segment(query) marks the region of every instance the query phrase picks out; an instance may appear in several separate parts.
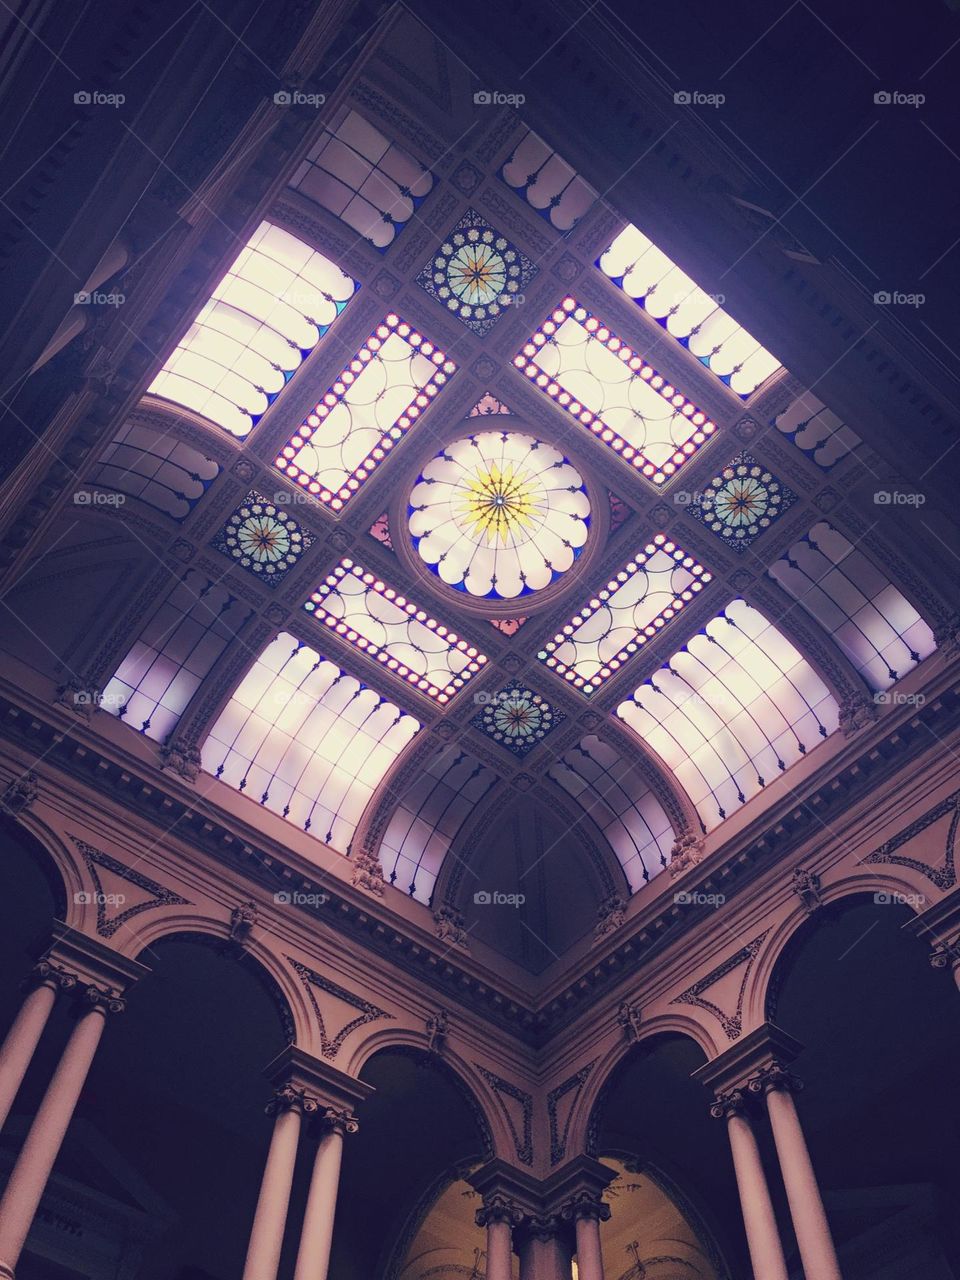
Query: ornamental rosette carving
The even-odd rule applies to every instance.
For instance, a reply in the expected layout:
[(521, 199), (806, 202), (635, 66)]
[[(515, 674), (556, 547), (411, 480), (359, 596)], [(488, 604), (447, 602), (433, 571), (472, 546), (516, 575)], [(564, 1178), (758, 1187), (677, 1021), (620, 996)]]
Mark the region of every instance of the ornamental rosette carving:
[(674, 844), (671, 850), (671, 857), (668, 867), (669, 874), (675, 878), (700, 863), (703, 857), (704, 840), (700, 837), (689, 833), (680, 837)]
[(368, 852), (361, 850), (352, 856), (352, 884), (356, 887), (378, 896), (383, 896), (384, 890), (384, 882), (382, 866), (378, 858)]

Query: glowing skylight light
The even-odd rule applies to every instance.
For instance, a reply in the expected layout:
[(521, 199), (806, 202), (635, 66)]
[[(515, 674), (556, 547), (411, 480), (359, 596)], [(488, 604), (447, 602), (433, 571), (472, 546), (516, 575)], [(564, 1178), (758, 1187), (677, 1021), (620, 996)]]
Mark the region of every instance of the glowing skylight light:
[(386, 879), (421, 902), (429, 904), (443, 860), (464, 822), (499, 779), (494, 771), (458, 747), (447, 747), (429, 762), (407, 790), (393, 813), (378, 852)]
[(593, 694), (672, 619), (711, 579), (711, 574), (663, 534), (658, 534), (610, 582), (582, 607), (566, 626), (537, 654), (538, 658), (586, 695)]
[(398, 755), (421, 727), (417, 720), (289, 634), (281, 633), (257, 658), (214, 725), (201, 750), (203, 769), (345, 854), (366, 804)]
[(773, 419), (773, 425), (824, 470), (828, 470), (848, 454), (853, 452), (863, 443), (858, 435), (812, 393), (806, 391)]
[(331, 261), (282, 228), (264, 221), (248, 242), (148, 390), (198, 413), (240, 438), (246, 436), (347, 305), (359, 286)]
[(715, 423), (572, 297), (567, 297), (530, 339), (513, 362), (530, 380), (615, 452), (655, 484), (664, 484), (702, 445), (716, 429)]
[(435, 181), (429, 171), (399, 146), (393, 144), (362, 116), (351, 109), (333, 130), (325, 130), (295, 173), (290, 185), (340, 218), (382, 252), (389, 246), (432, 188)]
[(544, 589), (570, 569), (586, 544), (590, 527), (590, 502), (581, 475), (561, 452), (533, 436), (518, 432), (489, 430), (451, 442), (425, 465), (408, 498), (408, 528), (419, 557), (444, 583), (470, 596), (491, 599), (514, 599)]
[(708, 831), (837, 728), (839, 712), (835, 699), (807, 661), (764, 616), (741, 600), (734, 600), (616, 709), (618, 715), (655, 750), (685, 788)]
[(486, 657), (466, 641), (431, 617), (426, 612), (349, 559), (343, 559), (303, 606), (339, 635), (421, 691), (441, 703), (447, 703), (487, 661)]
[(164, 743), (179, 721), (192, 695), (220, 658), (230, 640), (252, 616), (254, 610), (204, 574), (189, 568), (169, 596), (157, 609), (103, 691), (99, 705), (157, 742)]
[(868, 558), (827, 521), (818, 522), (770, 568), (769, 572), (835, 639), (873, 690), (887, 689), (936, 648), (933, 632), (905, 597)]
[(276, 467), (336, 512), (342, 509), (420, 416), (457, 368), (453, 361), (393, 313), (380, 324), (276, 458)]
[(218, 463), (187, 443), (148, 424), (131, 421), (123, 425), (97, 461), (90, 475), (93, 484), (140, 500), (181, 522), (197, 504), (220, 471)]
[(571, 230), (596, 199), (596, 192), (554, 151), (535, 133), (528, 130), (500, 171), (500, 177), (558, 230), (565, 234)]
[(600, 269), (737, 394), (746, 399), (769, 377), (782, 367), (779, 361), (759, 344), (750, 334), (722, 309), (723, 297), (706, 294), (636, 227), (629, 223), (597, 262)]
[(613, 849), (624, 871), (631, 892), (635, 892), (667, 866), (675, 837), (669, 818), (636, 767), (609, 744), (592, 735), (586, 737), (553, 763), (547, 772), (549, 777), (571, 795), (600, 829)]

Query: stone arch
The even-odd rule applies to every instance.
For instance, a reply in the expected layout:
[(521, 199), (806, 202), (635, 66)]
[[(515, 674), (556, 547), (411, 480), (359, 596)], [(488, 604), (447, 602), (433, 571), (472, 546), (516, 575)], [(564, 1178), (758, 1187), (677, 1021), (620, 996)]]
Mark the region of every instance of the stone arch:
[(752, 972), (743, 998), (743, 1032), (747, 1033), (773, 1017), (772, 1007), (775, 1002), (777, 984), (790, 957), (822, 919), (821, 912), (846, 899), (881, 893), (896, 895), (914, 910), (913, 901), (920, 892), (918, 879), (911, 878), (909, 872), (894, 874), (891, 870), (872, 869), (845, 877), (820, 889), (820, 903), (811, 914), (799, 901), (767, 935)]
[(78, 927), (83, 908), (77, 901), (77, 896), (92, 888), (82, 865), (63, 839), (34, 812), (29, 807), (15, 816), (0, 810), (0, 831), (23, 844), (27, 853), (33, 856), (54, 898), (56, 917), (73, 927)]

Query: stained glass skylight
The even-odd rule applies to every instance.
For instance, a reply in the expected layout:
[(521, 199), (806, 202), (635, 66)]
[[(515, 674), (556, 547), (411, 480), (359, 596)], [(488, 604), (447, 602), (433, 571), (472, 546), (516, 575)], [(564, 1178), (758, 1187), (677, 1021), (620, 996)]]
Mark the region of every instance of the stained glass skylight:
[(664, 484), (705, 442), (717, 427), (701, 410), (573, 298), (568, 296), (528, 341), (513, 362), (529, 379), (591, 432), (656, 485)]
[(501, 168), (500, 177), (558, 230), (566, 235), (596, 200), (596, 193), (538, 134), (528, 131), (520, 141), (514, 151)]
[(419, 557), (444, 583), (475, 598), (512, 599), (541, 590), (567, 572), (585, 547), (590, 531), (590, 502), (580, 473), (559, 450), (532, 436), (520, 432), (488, 430), (451, 442), (425, 465), (408, 499), (408, 528)]
[(829, 470), (844, 457), (853, 452), (862, 444), (860, 437), (808, 390), (802, 394), (773, 419), (773, 425), (824, 470)]
[(496, 692), (477, 694), (476, 699), (481, 709), (470, 723), (499, 745), (519, 758), (523, 758), (567, 718), (565, 713), (552, 706), (542, 694), (521, 681), (513, 679)]
[(188, 569), (172, 592), (147, 622), (138, 638), (101, 694), (100, 706), (153, 740), (164, 743), (177, 724), (188, 702), (223, 653), (228, 643), (253, 615), (253, 609), (230, 592), (227, 587), (213, 581), (199, 571)]
[(394, 761), (421, 726), (416, 719), (288, 633), (279, 634), (256, 659), (211, 730), (201, 749), (202, 769), (345, 854), (366, 805)]
[(98, 459), (89, 478), (98, 487), (115, 491), (140, 500), (181, 522), (197, 504), (220, 471), (218, 463), (187, 443), (151, 425), (132, 421), (123, 425)]
[(274, 463), (278, 469), (334, 510), (339, 512), (418, 419), (458, 367), (445, 354), (395, 314), (391, 314), (380, 324), (284, 447)]
[(304, 608), (347, 641), (438, 702), (447, 703), (487, 662), (487, 657), (420, 607), (346, 557), (314, 592)]
[[(764, 465), (746, 451), (735, 456), (697, 495), (689, 495), (688, 514), (699, 521), (735, 552), (742, 553), (796, 501), (797, 495)], [(681, 498), (678, 492), (674, 500)]]
[(534, 263), (474, 209), (470, 208), (459, 220), (417, 276), (417, 283), (475, 334), (485, 336), (510, 306), (523, 300), (525, 289), (539, 270)]
[(403, 149), (392, 143), (359, 113), (350, 109), (332, 130), (325, 130), (294, 174), (290, 184), (294, 189), (323, 206), (369, 241), (378, 250), (385, 251), (435, 185), (432, 174)]
[(597, 262), (601, 270), (719, 378), (741, 397), (747, 398), (782, 365), (764, 348), (721, 307), (723, 297), (706, 294), (636, 227), (629, 223)]
[(669, 818), (635, 766), (612, 746), (594, 735), (586, 737), (552, 764), (546, 774), (573, 797), (603, 833), (621, 864), (631, 892), (635, 892), (667, 866), (675, 837)]
[(651, 746), (684, 787), (709, 831), (838, 727), (838, 704), (818, 675), (793, 645), (759, 612), (741, 600), (734, 600), (616, 709), (618, 716)]
[(247, 435), (340, 314), (359, 286), (323, 255), (278, 226), (264, 221), (247, 243), (148, 390), (194, 411), (242, 439)]
[(663, 534), (658, 534), (557, 633), (536, 656), (586, 695), (592, 695), (673, 618), (711, 581), (711, 575), (691, 556)]
[(872, 689), (885, 690), (936, 649), (934, 634), (906, 598), (860, 550), (827, 521), (820, 521), (771, 566), (769, 573), (831, 634)]
[(388, 824), (379, 852), (385, 878), (419, 901), (429, 904), (443, 860), (464, 822), (497, 782), (496, 772), (459, 747), (447, 747), (431, 760), (404, 793)]
[(212, 542), (212, 546), (271, 587), (277, 586), (315, 540), (315, 536), (303, 528), (286, 508), (251, 490), (243, 502), (232, 514)]

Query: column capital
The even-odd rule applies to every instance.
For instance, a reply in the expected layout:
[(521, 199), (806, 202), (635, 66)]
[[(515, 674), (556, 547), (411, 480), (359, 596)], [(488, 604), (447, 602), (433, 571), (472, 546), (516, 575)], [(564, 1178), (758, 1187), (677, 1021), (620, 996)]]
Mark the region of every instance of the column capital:
[(309, 1115), (326, 1124), (328, 1115), (335, 1118), (335, 1127), (342, 1127), (343, 1132), (355, 1132), (358, 1125), (353, 1112), (376, 1091), (372, 1086), (316, 1058), (294, 1045), (288, 1045), (266, 1068), (265, 1074), (276, 1090), (268, 1108), (285, 1109), (291, 1106), (299, 1106), (304, 1115)]
[(710, 1107), (710, 1116), (716, 1119), (728, 1119), (732, 1116), (744, 1114), (748, 1109), (749, 1101), (748, 1096), (744, 1090), (740, 1088), (716, 1092), (714, 1101)]
[(564, 1220), (576, 1222), (581, 1219), (586, 1219), (601, 1222), (607, 1221), (611, 1215), (610, 1206), (602, 1200), (600, 1196), (585, 1189), (578, 1192), (562, 1206), (560, 1213)]
[(524, 1243), (531, 1239), (545, 1243), (561, 1237), (573, 1253), (573, 1244), (569, 1221), (564, 1219), (560, 1213), (532, 1213), (523, 1215), (521, 1221), (515, 1230), (518, 1247), (522, 1248)]
[(761, 1096), (775, 1090), (793, 1093), (799, 1092), (803, 1087), (802, 1081), (795, 1075), (788, 1071), (784, 1063), (775, 1060), (764, 1067), (749, 1079), (747, 1086), (749, 1092), (754, 1095)]
[(44, 958), (36, 963), (21, 983), (21, 989), (25, 994), (41, 986), (50, 986), (54, 991), (69, 992), (77, 986), (77, 975), (70, 972), (48, 959)]
[(523, 1214), (516, 1203), (501, 1193), (495, 1192), (483, 1198), (483, 1207), (477, 1210), (475, 1216), (476, 1225), (482, 1228), (487, 1226), (491, 1223), (500, 1222), (506, 1223), (512, 1228), (518, 1226), (523, 1219)]
[(336, 1133), (342, 1136), (359, 1132), (359, 1121), (351, 1112), (330, 1107), (323, 1107), (315, 1119), (321, 1133)]
[(749, 1089), (751, 1079), (776, 1066), (783, 1070), (799, 1055), (803, 1045), (776, 1025), (767, 1022), (745, 1036), (731, 1047), (693, 1073), (692, 1078), (711, 1089), (718, 1095)]
[(98, 996), (104, 999), (117, 1001), (132, 985), (152, 971), (148, 967), (60, 921), (54, 921), (53, 940), (43, 951), (37, 965), (47, 964), (60, 975), (59, 982), (71, 976), (74, 980), (71, 986), (83, 999), (91, 1001), (95, 1006), (99, 1003)]

